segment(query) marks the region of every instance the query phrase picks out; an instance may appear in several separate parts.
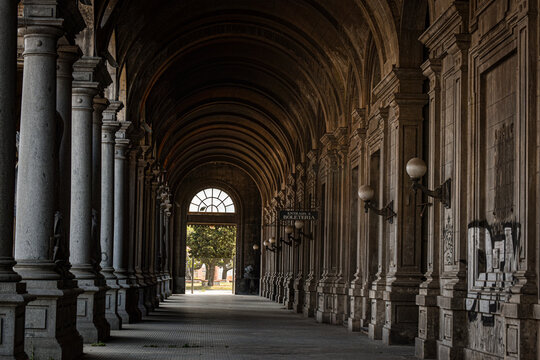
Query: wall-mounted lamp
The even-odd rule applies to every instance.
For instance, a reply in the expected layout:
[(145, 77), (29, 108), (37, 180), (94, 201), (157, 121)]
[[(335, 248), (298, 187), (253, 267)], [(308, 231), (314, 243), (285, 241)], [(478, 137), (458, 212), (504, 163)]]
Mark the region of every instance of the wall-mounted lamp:
[(391, 224), (393, 223), (393, 217), (398, 216), (393, 210), (393, 201), (387, 204), (384, 208), (378, 209), (372, 204), (372, 200), (374, 196), (374, 190), (371, 186), (367, 185), (361, 185), (358, 190), (358, 195), (360, 199), (364, 201), (364, 206), (366, 214), (370, 209), (378, 215), (381, 216)]
[(427, 167), (425, 163), (422, 159), (418, 158), (412, 158), (407, 162), (406, 167), (406, 172), (410, 177), (412, 181), (412, 188), (415, 193), (419, 189), (425, 194), (430, 197), (437, 199), (447, 208), (451, 208), (451, 179), (447, 179), (442, 185), (433, 190), (429, 190), (426, 186), (421, 183), (420, 180), (427, 172)]
[[(294, 224), (294, 227), (290, 225), (287, 225), (284, 230), (287, 236), (287, 240), (281, 239), (279, 240), (290, 246), (294, 244), (295, 246), (299, 246), (302, 240), (302, 237), (306, 237), (310, 239), (312, 239), (311, 235), (306, 234), (300, 230), (304, 227), (305, 223), (301, 220), (296, 220)], [(295, 227), (298, 231), (299, 235), (298, 237), (294, 237), (293, 235)]]
[(275, 251), (281, 249), (274, 244), (276, 244), (276, 240), (275, 237), (270, 237), (269, 240), (264, 240), (263, 244), (268, 251), (275, 252)]

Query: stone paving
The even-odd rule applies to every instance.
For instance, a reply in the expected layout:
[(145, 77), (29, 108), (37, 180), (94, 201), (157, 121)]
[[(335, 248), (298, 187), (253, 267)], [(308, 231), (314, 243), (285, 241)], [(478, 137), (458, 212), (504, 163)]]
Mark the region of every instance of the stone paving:
[(195, 295), (175, 295), (164, 302), (158, 310), (154, 312), (141, 323), (125, 325), (124, 330), (112, 332), (113, 338), (104, 346), (85, 346), (85, 360), (128, 360), (143, 359), (154, 360), (177, 359), (360, 359), (380, 360), (414, 359), (414, 346), (385, 346), (379, 341), (371, 341), (365, 335), (358, 333), (350, 333), (343, 327), (317, 323), (311, 318), (307, 319), (298, 314), (294, 314), (275, 303), (261, 297), (245, 296), (193, 294)]

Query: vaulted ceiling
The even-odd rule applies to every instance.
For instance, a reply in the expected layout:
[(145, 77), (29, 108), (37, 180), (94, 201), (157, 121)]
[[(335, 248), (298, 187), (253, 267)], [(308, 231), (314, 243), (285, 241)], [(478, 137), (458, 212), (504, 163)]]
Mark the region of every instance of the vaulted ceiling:
[(151, 127), (157, 160), (166, 168), (172, 188), (194, 168), (204, 163), (221, 162), (235, 165), (249, 174), (259, 186), (264, 202), (272, 197), (298, 162), (304, 161), (308, 151), (315, 149), (322, 134), (348, 125), (352, 108), (364, 106), (366, 67), (365, 58), (370, 46), (376, 50), (380, 68), (384, 70), (415, 59), (400, 59), (398, 45), (403, 32), (409, 28), (415, 31), (415, 23), (400, 21), (405, 12), (413, 12), (425, 6), (423, 0), (409, 0), (406, 7), (401, 1), (333, 0), (211, 0), (183, 1), (111, 0), (101, 2), (97, 34), (98, 52), (105, 52), (111, 40), (116, 43), (115, 56), (120, 71), (125, 73), (127, 119), (137, 124), (146, 123)]

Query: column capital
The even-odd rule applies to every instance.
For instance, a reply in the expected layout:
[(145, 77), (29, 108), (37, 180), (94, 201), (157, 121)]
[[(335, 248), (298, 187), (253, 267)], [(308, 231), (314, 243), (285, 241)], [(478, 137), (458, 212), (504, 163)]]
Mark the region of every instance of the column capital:
[(96, 93), (102, 92), (104, 88), (111, 84), (112, 80), (101, 57), (82, 56), (79, 60), (74, 63), (73, 68), (73, 79), (74, 77), (73, 86), (74, 90), (78, 88), (90, 88), (95, 89)]
[(127, 131), (129, 127), (130, 127), (132, 123), (128, 121), (119, 121), (119, 127), (117, 131), (116, 132), (115, 136), (117, 143), (117, 144), (121, 144), (125, 143), (122, 141), (127, 141), (126, 145), (127, 144), (129, 144), (129, 139), (127, 139)]
[[(23, 0), (23, 17), (19, 19), (19, 26), (23, 27), (32, 26), (48, 26), (52, 23), (56, 22), (60, 23), (59, 27), (62, 27), (62, 31), (70, 43), (74, 43), (75, 35), (80, 32), (85, 28), (86, 24), (78, 8), (78, 2), (74, 1), (64, 1), (60, 2), (56, 0)], [(59, 18), (61, 13), (63, 18)]]
[(102, 126), (102, 144), (115, 144), (115, 140), (114, 133), (116, 132), (120, 125), (118, 121), (103, 121)]
[(118, 122), (117, 119), (118, 112), (122, 109), (124, 105), (121, 101), (114, 100), (110, 100), (110, 103), (108, 107), (103, 112), (103, 119), (105, 123), (105, 121)]
[(95, 96), (93, 101), (94, 107), (94, 111), (101, 113), (103, 113), (103, 112), (110, 104), (109, 100), (99, 95), (97, 96)]
[(79, 46), (75, 45), (65, 44), (59, 44), (57, 51), (58, 55), (57, 64), (57, 78), (73, 79), (73, 64), (82, 56), (82, 52)]
[(126, 151), (130, 143), (130, 139), (127, 139), (126, 132), (132, 122), (121, 121), (118, 129), (115, 134), (115, 159), (126, 160)]

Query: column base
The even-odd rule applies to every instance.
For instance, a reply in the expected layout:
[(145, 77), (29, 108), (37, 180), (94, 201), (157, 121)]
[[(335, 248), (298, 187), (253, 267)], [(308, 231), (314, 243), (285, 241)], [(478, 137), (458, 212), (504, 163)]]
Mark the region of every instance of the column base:
[(137, 308), (141, 315), (141, 319), (142, 321), (142, 316), (146, 316), (148, 315), (147, 310), (144, 304), (145, 302), (145, 287), (141, 285), (137, 288), (138, 293), (137, 304)]
[(147, 315), (151, 314), (149, 313), (154, 310), (153, 293), (153, 284), (149, 283), (147, 287), (144, 288), (144, 306), (146, 310), (146, 315)]
[(357, 332), (361, 331), (363, 327), (367, 327), (368, 321), (365, 321), (370, 317), (365, 315), (369, 314), (366, 310), (366, 299), (363, 295), (364, 293), (363, 289), (357, 287), (355, 288), (349, 288), (349, 296), (350, 307), (349, 316), (347, 320), (347, 327), (350, 332)]
[(164, 301), (167, 297), (166, 292), (166, 279), (163, 273), (162, 275), (161, 273), (160, 278), (159, 294), (160, 301)]
[(437, 296), (421, 295), (417, 295), (416, 302), (419, 307), (418, 334), (415, 340), (415, 356), (420, 359), (435, 359), (437, 356), (437, 342), (439, 335), (439, 308), (436, 306)]
[(317, 291), (318, 303), (315, 316), (317, 322), (322, 323), (331, 323), (332, 317), (332, 308), (333, 294), (331, 294), (329, 290), (321, 287), (319, 287)]
[(86, 283), (80, 280), (80, 288), (84, 291), (77, 299), (77, 329), (82, 337), (84, 343), (90, 344), (110, 339), (110, 326), (105, 317), (105, 298), (108, 287), (103, 284), (95, 283), (98, 281), (93, 281)]
[(464, 349), (465, 348), (454, 348), (445, 344), (441, 341), (437, 341), (437, 359), (440, 360), (460, 360), (465, 358)]
[(129, 287), (130, 286), (124, 283), (119, 283), (119, 288), (117, 291), (117, 314), (120, 318), (122, 324), (126, 324), (130, 322), (130, 316), (127, 310), (127, 294)]
[(83, 352), (83, 340), (76, 327), (77, 297), (83, 290), (76, 288), (63, 288), (62, 281), (48, 280), (33, 280), (27, 282), (28, 294), (35, 296), (35, 300), (30, 302), (26, 307), (25, 338), (25, 351), (32, 359), (50, 359), (77, 360), (82, 358)]
[(441, 295), (437, 297), (437, 306), (439, 309), (440, 337), (437, 341), (437, 359), (446, 360), (458, 360), (465, 358), (464, 350), (468, 343), (469, 331), (468, 324), (470, 323), (466, 309), (465, 299), (459, 291), (450, 296), (443, 296)]
[(105, 300), (105, 315), (106, 319), (110, 326), (110, 330), (121, 330), (122, 326), (122, 319), (118, 313), (118, 293), (121, 287), (117, 284), (117, 280), (107, 279), (107, 285), (109, 288), (106, 293)]
[(315, 315), (316, 310), (317, 306), (317, 293), (315, 288), (309, 283), (304, 286), (304, 300), (302, 312), (303, 312), (304, 317), (314, 317)]
[(28, 356), (25, 352), (24, 346), (25, 334), (25, 315), (26, 305), (29, 301), (34, 299), (32, 296), (26, 293), (25, 283), (13, 282), (11, 283), (3, 283), (2, 290), (0, 293), (0, 333), (2, 336), (0, 346), (0, 360), (28, 360)]
[(159, 280), (154, 274), (152, 277), (152, 282), (150, 288), (151, 289), (150, 293), (150, 297), (149, 301), (151, 302), (152, 310), (153, 310), (159, 307), (159, 305), (160, 301), (158, 289), (159, 291)]
[(432, 339), (424, 339), (417, 337), (415, 339), (415, 356), (420, 359), (437, 359), (437, 341)]
[(415, 303), (407, 302), (386, 301), (386, 323), (383, 327), (382, 339), (384, 344), (388, 345), (401, 344), (413, 344), (418, 333), (418, 308)]
[(294, 280), (292, 274), (288, 273), (287, 274), (283, 280), (283, 285), (284, 291), (283, 302), (286, 308), (286, 309), (291, 310), (293, 309), (294, 299)]
[(165, 290), (166, 298), (169, 298), (172, 294), (172, 285), (171, 283), (172, 279), (169, 273), (166, 273), (166, 279)]
[(371, 319), (368, 325), (368, 337), (372, 340), (382, 340), (382, 330), (385, 323), (385, 303), (382, 299), (378, 297), (378, 291), (370, 290), (371, 308)]
[(339, 286), (339, 287), (334, 286), (332, 290), (333, 293), (332, 298), (331, 321), (331, 324), (344, 326), (347, 321), (348, 317), (346, 312), (348, 297), (346, 291), (348, 290), (343, 287)]
[(135, 323), (141, 320), (142, 314), (139, 312), (137, 304), (138, 304), (138, 289), (136, 283), (136, 279), (124, 278), (118, 278), (119, 291), (118, 289), (117, 313), (122, 320), (122, 324)]
[(139, 308), (138, 304), (139, 304), (139, 285), (130, 285), (126, 292), (126, 310), (129, 316), (128, 321), (130, 324), (140, 322), (142, 319), (142, 313)]

